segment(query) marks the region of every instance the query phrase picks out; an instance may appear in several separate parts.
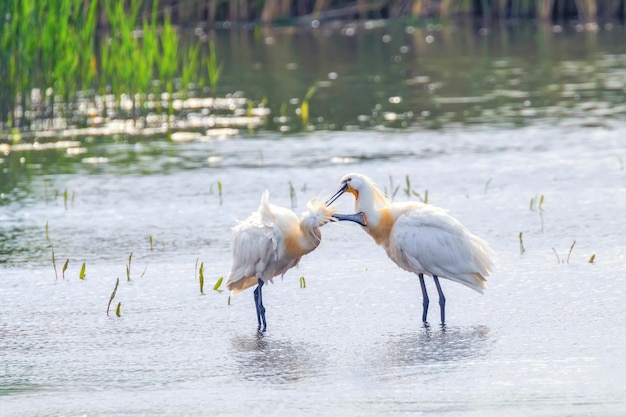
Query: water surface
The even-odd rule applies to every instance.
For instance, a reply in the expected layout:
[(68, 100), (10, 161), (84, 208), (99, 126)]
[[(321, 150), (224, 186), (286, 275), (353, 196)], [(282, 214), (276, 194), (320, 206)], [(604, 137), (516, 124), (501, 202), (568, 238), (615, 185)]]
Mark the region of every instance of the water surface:
[[(626, 198), (623, 141), (626, 124), (616, 115), (581, 111), (586, 103), (610, 102), (612, 96), (599, 88), (590, 93), (591, 100), (571, 99), (572, 107), (557, 105), (559, 117), (521, 117), (523, 124), (460, 123), (433, 130), (412, 121), (404, 128), (339, 129), (291, 135), (272, 131), (182, 142), (157, 137), (150, 140), (79, 138), (80, 144), (45, 151), (13, 150), (3, 156), (0, 216), (0, 402), (5, 416), (84, 415), (338, 415), (463, 415), (620, 416), (626, 412), (626, 362), (621, 324), (626, 318), (623, 278)], [(358, 226), (351, 224), (324, 225), (322, 245), (264, 291), (269, 330), (258, 335), (251, 291), (232, 297), (211, 288), (230, 268), (230, 228), (257, 208), (262, 190), (269, 189), (271, 202), (302, 212), (309, 198), (334, 192), (343, 173), (360, 171), (370, 176), (398, 200), (419, 199), (403, 192), (409, 175), (411, 189), (447, 210), (493, 246), (496, 266), (484, 296), (444, 280), (448, 326), (438, 327), (436, 303), (432, 303), (429, 329), (421, 325), (421, 298), (417, 277), (397, 268)], [(204, 261), (205, 295), (200, 294), (196, 268)], [(120, 283), (109, 317), (105, 310), (118, 276)], [(341, 211), (351, 211), (350, 195), (340, 198)], [(450, 92), (449, 97), (470, 96), (461, 88)], [(514, 65), (488, 59), (490, 68)], [(86, 262), (86, 280), (78, 279), (81, 263)], [(508, 49), (512, 63), (526, 59)], [(52, 244), (55, 255), (58, 278), (51, 263)], [(131, 252), (130, 282), (126, 277), (126, 266)], [(431, 281), (427, 283), (433, 301), (437, 294)], [(299, 276), (306, 277), (307, 288), (299, 288)], [(70, 259), (64, 280), (60, 266)], [(113, 313), (121, 301), (121, 318)], [(418, 114), (416, 103), (404, 104)], [(392, 98), (393, 85), (382, 96)], [(521, 231), (525, 252), (519, 251)], [(297, 200), (290, 198), (290, 182)]]

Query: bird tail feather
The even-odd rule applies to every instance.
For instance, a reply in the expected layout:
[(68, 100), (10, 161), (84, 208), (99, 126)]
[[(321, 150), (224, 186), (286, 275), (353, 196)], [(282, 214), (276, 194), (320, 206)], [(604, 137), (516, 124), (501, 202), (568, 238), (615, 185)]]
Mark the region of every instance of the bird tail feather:
[(256, 276), (251, 276), (246, 278), (235, 281), (227, 284), (227, 288), (230, 290), (233, 295), (237, 294), (257, 284), (258, 280)]

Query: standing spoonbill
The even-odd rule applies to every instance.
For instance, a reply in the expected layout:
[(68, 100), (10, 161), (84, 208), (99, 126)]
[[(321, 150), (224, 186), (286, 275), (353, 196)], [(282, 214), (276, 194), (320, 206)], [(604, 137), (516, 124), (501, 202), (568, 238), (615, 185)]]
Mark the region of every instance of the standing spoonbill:
[[(423, 323), (428, 326), (427, 317), (429, 301), (423, 274), (432, 275), (438, 292), (442, 326), (445, 322), (445, 299), (438, 277), (445, 278), (459, 283), (481, 293), (486, 288), (485, 281), (493, 266), (492, 251), (484, 240), (476, 236), (443, 209), (427, 204), (412, 202), (393, 203), (379, 190), (371, 179), (362, 174), (352, 173), (344, 176), (341, 181), (341, 188), (326, 203), (331, 204), (345, 192), (353, 194), (355, 201), (355, 211), (363, 217), (362, 228), (373, 238), (376, 243), (384, 248), (389, 258), (403, 269), (418, 275), (423, 297)], [(357, 221), (352, 217), (336, 215), (337, 220)]]
[(262, 196), (258, 211), (253, 213), (245, 220), (240, 222), (232, 229), (234, 234), (232, 247), (233, 259), (231, 270), (226, 281), (227, 287), (233, 295), (257, 284), (254, 295), (259, 330), (266, 331), (265, 309), (262, 300), (262, 288), (264, 284), (279, 275), (284, 275), (291, 268), (297, 265), (301, 257), (316, 249), (321, 241), (320, 227), (333, 219), (334, 207), (316, 199), (310, 200), (307, 205), (307, 211), (303, 213), (300, 220), (292, 210), (269, 204), (269, 193), (266, 189)]

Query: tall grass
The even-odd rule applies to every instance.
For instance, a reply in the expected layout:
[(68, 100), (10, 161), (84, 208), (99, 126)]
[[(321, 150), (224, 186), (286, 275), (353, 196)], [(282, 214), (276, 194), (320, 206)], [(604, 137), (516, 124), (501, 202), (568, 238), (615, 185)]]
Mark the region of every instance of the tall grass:
[(96, 33), (97, 1), (92, 1), (85, 5), (85, 0), (60, 0), (44, 2), (33, 0), (4, 0), (0, 6), (0, 16), (4, 21), (0, 29), (0, 110), (0, 120), (7, 121), (10, 127), (22, 127), (25, 122), (24, 112), (17, 113), (18, 106), (25, 110), (31, 97), (31, 88), (38, 87), (47, 92), (50, 87), (54, 93), (45, 94), (45, 99), (52, 103), (56, 95), (68, 99), (74, 92), (87, 86), (95, 77), (94, 52), (93, 47)]
[[(0, 5), (0, 129), (26, 129), (32, 117), (28, 118), (26, 109), (36, 109), (48, 117), (54, 117), (53, 111), (65, 111), (83, 91), (95, 91), (101, 95), (112, 94), (115, 98), (115, 113), (124, 115), (129, 109), (121, 107), (121, 98), (126, 95), (132, 103), (130, 116), (135, 121), (142, 113), (142, 108), (148, 94), (168, 93), (165, 105), (170, 113), (174, 91), (179, 89), (174, 80), (181, 79), (183, 95), (198, 72), (202, 59), (208, 61), (209, 79), (213, 91), (216, 87), (222, 69), (213, 44), (207, 57), (200, 58), (201, 49), (199, 43), (180, 51), (180, 40), (169, 13), (164, 13), (158, 1), (151, 2), (148, 9), (144, 0), (115, 1), (107, 0), (51, 0), (44, 2), (33, 0), (3, 0)], [(99, 19), (106, 28), (98, 30)]]

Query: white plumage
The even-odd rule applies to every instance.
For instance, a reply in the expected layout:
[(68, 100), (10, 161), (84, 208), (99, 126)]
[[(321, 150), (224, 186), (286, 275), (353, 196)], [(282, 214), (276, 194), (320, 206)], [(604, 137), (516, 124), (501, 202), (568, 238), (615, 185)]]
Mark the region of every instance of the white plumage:
[(307, 209), (299, 220), (293, 210), (269, 204), (269, 191), (264, 191), (258, 211), (253, 213), (246, 219), (233, 228), (233, 242), (232, 246), (233, 260), (231, 270), (226, 281), (227, 288), (234, 294), (258, 284), (254, 294), (259, 328), (264, 331), (266, 327), (265, 316), (265, 308), (263, 307), (261, 289), (264, 283), (272, 281), (274, 277), (285, 274), (289, 269), (297, 265), (302, 257), (317, 248), (321, 241), (320, 227), (330, 221), (335, 211), (334, 206), (327, 207), (323, 202), (313, 199), (308, 202)]
[(364, 175), (353, 173), (343, 177), (341, 181), (342, 187), (328, 202), (333, 203), (344, 191), (355, 195), (355, 211), (362, 212), (367, 224), (363, 228), (376, 242), (384, 248), (390, 259), (403, 269), (418, 274), (424, 299), (423, 320), (425, 324), (429, 301), (423, 279), (424, 274), (433, 276), (440, 298), (442, 324), (445, 323), (445, 299), (437, 277), (445, 278), (462, 284), (481, 293), (486, 287), (486, 279), (493, 267), (492, 252), (487, 243), (475, 235), (443, 209), (427, 204), (415, 202), (391, 203), (370, 179)]

